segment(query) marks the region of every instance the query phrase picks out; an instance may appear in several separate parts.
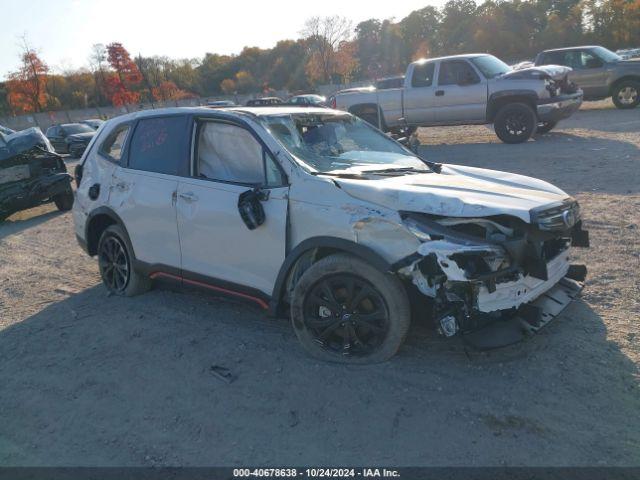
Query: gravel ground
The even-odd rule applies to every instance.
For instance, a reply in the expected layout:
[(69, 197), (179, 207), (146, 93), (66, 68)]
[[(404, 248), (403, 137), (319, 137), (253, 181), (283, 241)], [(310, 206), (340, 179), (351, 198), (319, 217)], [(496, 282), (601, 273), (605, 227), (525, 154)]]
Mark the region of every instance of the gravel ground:
[[(588, 264), (590, 275), (583, 296), (538, 335), (521, 344), (489, 353), (467, 352), (461, 343), (438, 338), (422, 324), (414, 324), (407, 345), (392, 361), (382, 365), (354, 367), (320, 363), (305, 356), (286, 320), (269, 318), (250, 307), (198, 294), (162, 289), (131, 299), (109, 297), (99, 281), (95, 260), (85, 256), (74, 240), (71, 217), (47, 206), (14, 215), (0, 227), (0, 465), (233, 465), (237, 464), (390, 465), (534, 465), (557, 466), (592, 465), (640, 465), (639, 366), (640, 351), (640, 111), (616, 111), (606, 101), (590, 104), (549, 134), (522, 145), (503, 145), (486, 126), (421, 129), (424, 153), (432, 160), (493, 168), (542, 177), (579, 198), (592, 238), (592, 249), (577, 251), (577, 260)], [(228, 367), (237, 379), (229, 385), (210, 374), (212, 365)]]

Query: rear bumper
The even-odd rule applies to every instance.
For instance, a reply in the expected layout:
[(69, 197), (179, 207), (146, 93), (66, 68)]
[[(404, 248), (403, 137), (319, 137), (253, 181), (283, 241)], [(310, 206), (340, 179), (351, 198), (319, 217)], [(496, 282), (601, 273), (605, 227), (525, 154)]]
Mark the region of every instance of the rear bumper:
[(569, 117), (579, 109), (583, 100), (583, 94), (581, 90), (573, 94), (566, 94), (539, 102), (537, 106), (538, 119), (542, 122), (556, 122)]

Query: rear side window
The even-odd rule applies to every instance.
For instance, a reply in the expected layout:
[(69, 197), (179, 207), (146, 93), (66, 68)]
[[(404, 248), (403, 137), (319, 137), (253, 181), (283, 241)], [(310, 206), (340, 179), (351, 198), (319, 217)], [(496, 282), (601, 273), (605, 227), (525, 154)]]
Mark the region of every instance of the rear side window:
[(129, 124), (117, 128), (107, 137), (100, 147), (100, 153), (117, 163), (121, 162), (123, 151), (123, 147), (130, 130)]
[(188, 171), (188, 120), (186, 116), (169, 116), (165, 117), (144, 119), (139, 121), (134, 131), (129, 150), (129, 160), (128, 167), (133, 169), (172, 175), (186, 175)]
[(412, 87), (425, 87), (432, 86), (435, 68), (435, 63), (431, 62), (415, 66), (412, 77)]

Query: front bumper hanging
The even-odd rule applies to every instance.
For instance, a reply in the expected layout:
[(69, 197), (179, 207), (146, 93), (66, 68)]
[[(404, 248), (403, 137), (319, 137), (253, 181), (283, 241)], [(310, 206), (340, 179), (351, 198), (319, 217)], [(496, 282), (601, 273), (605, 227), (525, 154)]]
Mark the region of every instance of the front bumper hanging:
[[(585, 285), (580, 281), (565, 276), (554, 286), (532, 302), (522, 305), (516, 312), (514, 316), (506, 320), (499, 320), (473, 332), (464, 334), (465, 343), (479, 350), (488, 350), (507, 346), (522, 341), (529, 334), (537, 333), (559, 315), (579, 294)], [(577, 276), (584, 278), (582, 266), (576, 266), (581, 273)]]

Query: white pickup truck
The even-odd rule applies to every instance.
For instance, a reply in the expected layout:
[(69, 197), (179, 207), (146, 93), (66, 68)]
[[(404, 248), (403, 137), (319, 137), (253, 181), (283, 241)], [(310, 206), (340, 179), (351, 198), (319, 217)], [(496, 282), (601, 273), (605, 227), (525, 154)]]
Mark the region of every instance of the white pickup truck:
[(493, 123), (496, 134), (504, 143), (518, 143), (526, 141), (535, 133), (545, 133), (551, 130), (559, 120), (570, 117), (582, 104), (582, 91), (567, 80), (571, 68), (551, 65), (514, 70), (495, 56), (484, 54), (468, 54), (416, 61), (410, 64), (407, 69), (403, 86), (398, 88), (378, 89), (373, 87), (342, 90), (329, 99), (330, 106), (359, 116), (384, 131), (411, 133), (420, 126), (479, 124)]

